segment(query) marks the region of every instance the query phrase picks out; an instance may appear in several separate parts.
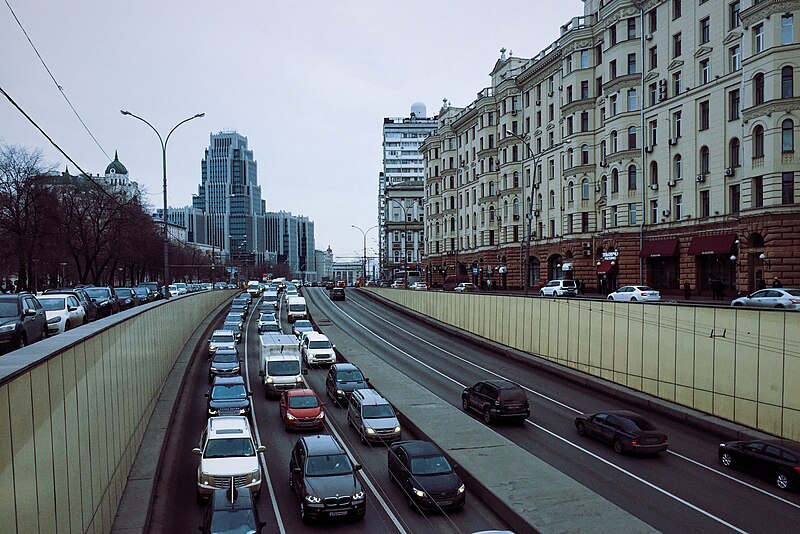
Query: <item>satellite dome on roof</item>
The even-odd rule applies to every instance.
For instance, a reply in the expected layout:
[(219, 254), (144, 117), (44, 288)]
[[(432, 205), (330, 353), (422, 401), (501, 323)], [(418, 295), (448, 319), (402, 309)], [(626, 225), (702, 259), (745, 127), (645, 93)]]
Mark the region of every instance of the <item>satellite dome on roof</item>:
[(420, 102), (414, 102), (411, 107), (411, 115), (412, 115), (418, 118), (422, 118), (427, 117), (426, 107), (424, 103)]
[(105, 171), (106, 175), (112, 174), (116, 174), (127, 175), (128, 171), (126, 167), (119, 161), (117, 152), (115, 150), (115, 156), (114, 160), (108, 165)]

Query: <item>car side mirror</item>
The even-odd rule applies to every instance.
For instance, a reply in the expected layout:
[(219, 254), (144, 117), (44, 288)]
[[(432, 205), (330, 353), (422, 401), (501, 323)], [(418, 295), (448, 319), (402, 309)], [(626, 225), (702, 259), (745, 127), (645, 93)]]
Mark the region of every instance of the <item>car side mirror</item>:
[(267, 451), (266, 446), (262, 445), (261, 445), (257, 447), (256, 452), (259, 453), (263, 453)]
[(358, 471), (362, 469), (362, 465), (359, 463), (357, 463), (353, 465), (355, 471)]
[(297, 474), (297, 475), (301, 474), (301, 469), (298, 467), (296, 467), (292, 469), (293, 473), (293, 474)]
[(368, 378), (366, 378), (364, 379), (366, 383), (370, 383), (370, 379)]
[(196, 447), (197, 448), (193, 448), (192, 453), (193, 454), (198, 456), (202, 455), (202, 451), (200, 448)]
[(36, 310), (34, 309), (29, 309), (25, 310), (23, 315), (26, 316), (35, 316), (36, 314)]
[(78, 307), (76, 306), (68, 306), (68, 311), (73, 312), (78, 310)]
[(260, 370), (259, 372), (259, 376), (263, 376), (262, 377), (266, 376), (265, 370)]
[(302, 375), (308, 375), (308, 369), (302, 369)]

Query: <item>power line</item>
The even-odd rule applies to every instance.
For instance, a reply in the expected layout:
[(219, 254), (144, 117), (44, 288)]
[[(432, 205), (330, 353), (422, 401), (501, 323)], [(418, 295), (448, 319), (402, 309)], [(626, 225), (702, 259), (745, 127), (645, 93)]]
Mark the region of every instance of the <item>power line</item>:
[(5, 2), (15, 20), (19, 26), (47, 72), (75, 115), (78, 119), (97, 146), (110, 162), (111, 159), (90, 130), (67, 96), (62, 86), (57, 81), (36, 47), (19, 19), (13, 9), (10, 5), (8, 0), (5, 0)]

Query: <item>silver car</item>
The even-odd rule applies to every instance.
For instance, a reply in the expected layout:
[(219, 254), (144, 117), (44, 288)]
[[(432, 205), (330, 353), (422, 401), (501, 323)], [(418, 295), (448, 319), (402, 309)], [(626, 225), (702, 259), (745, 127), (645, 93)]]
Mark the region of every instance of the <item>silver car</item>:
[(660, 301), (661, 297), (659, 292), (647, 286), (623, 286), (608, 295), (607, 300), (638, 302), (647, 302)]
[(767, 288), (755, 292), (747, 296), (738, 298), (732, 301), (731, 306), (742, 306), (783, 309), (792, 310), (800, 310), (800, 289), (782, 288)]

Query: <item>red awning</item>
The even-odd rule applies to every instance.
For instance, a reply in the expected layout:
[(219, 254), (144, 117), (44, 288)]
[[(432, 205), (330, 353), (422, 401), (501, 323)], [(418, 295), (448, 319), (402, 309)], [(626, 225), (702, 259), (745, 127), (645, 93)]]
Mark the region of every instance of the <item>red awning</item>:
[(736, 239), (736, 234), (719, 234), (717, 235), (711, 235), (697, 236), (693, 237), (688, 251), (688, 255), (701, 255), (722, 254), (726, 255), (731, 254), (734, 243)]
[(648, 240), (644, 241), (640, 255), (640, 257), (673, 257), (677, 255), (678, 242), (678, 238), (669, 238), (671, 239)]
[(611, 260), (603, 260), (597, 267), (597, 274), (606, 274), (617, 268), (616, 262)]

